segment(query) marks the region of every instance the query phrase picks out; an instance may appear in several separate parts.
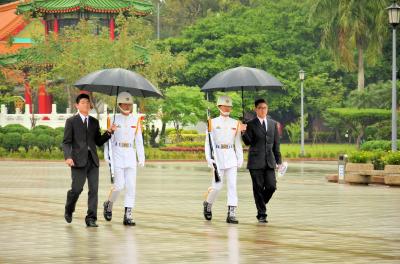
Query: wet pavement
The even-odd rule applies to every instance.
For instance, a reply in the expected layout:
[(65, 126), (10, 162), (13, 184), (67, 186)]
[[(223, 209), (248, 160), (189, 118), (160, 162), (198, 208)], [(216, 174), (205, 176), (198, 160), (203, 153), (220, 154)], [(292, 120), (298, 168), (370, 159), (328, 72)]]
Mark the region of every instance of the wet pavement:
[[(400, 263), (400, 188), (381, 186), (358, 186), (329, 183), (324, 179), (325, 174), (335, 172), (337, 163), (329, 162), (290, 163), (287, 174), (278, 180), (278, 189), (268, 207), (268, 224), (258, 224), (255, 217), (256, 212), (251, 189), (251, 181), (248, 172), (242, 168), (238, 176), (238, 190), (239, 200), (238, 215), (239, 225), (226, 224), (226, 191), (224, 187), (214, 207), (212, 222), (204, 221), (202, 214), (202, 202), (211, 177), (205, 163), (173, 162), (151, 162), (139, 171), (137, 186), (137, 205), (134, 211), (134, 217), (137, 223), (135, 227), (122, 226), (123, 208), (123, 199), (119, 198), (114, 208), (113, 222), (106, 222), (102, 217), (102, 208), (99, 206), (99, 228), (86, 228), (84, 221), (87, 199), (87, 185), (79, 199), (72, 223), (67, 225), (63, 217), (66, 194), (70, 184), (70, 170), (61, 162), (30, 162), (0, 161), (0, 263), (243, 263)], [(99, 205), (104, 201), (110, 187), (107, 169), (103, 162), (100, 173)]]

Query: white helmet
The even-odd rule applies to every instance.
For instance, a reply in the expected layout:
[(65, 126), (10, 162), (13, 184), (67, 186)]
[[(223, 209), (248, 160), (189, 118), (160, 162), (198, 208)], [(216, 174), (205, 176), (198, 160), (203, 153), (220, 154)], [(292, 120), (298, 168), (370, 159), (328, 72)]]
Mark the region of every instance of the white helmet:
[(228, 106), (232, 107), (232, 100), (229, 96), (225, 95), (221, 96), (220, 96), (217, 101), (217, 106)]
[(117, 100), (117, 104), (133, 104), (133, 100), (131, 94), (127, 92), (122, 92), (118, 94)]

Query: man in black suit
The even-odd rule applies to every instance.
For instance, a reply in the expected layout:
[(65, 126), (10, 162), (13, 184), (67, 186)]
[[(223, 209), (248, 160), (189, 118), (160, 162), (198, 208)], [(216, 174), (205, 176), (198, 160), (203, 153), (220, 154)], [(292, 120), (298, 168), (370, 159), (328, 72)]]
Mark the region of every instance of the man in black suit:
[(63, 143), (64, 156), (66, 164), (71, 167), (71, 175), (72, 181), (71, 188), (67, 193), (64, 218), (70, 224), (72, 220), (72, 215), (75, 209), (75, 206), (87, 178), (88, 180), (88, 206), (87, 215), (85, 219), (87, 227), (97, 227), (98, 186), (99, 170), (99, 160), (96, 149), (96, 145), (101, 146), (109, 139), (116, 128), (115, 125), (101, 136), (99, 123), (96, 118), (89, 116), (89, 112), (91, 108), (90, 99), (87, 94), (80, 94), (76, 99), (76, 106), (78, 113), (66, 120)]
[(259, 99), (255, 101), (255, 111), (257, 116), (246, 124), (241, 126), (243, 142), (247, 145), (250, 145), (249, 151), (247, 168), (249, 169), (251, 175), (253, 187), (253, 193), (257, 211), (257, 218), (260, 223), (267, 223), (266, 206), (271, 198), (276, 189), (275, 168), (281, 166), (281, 160), (280, 145), (277, 122), (267, 117), (268, 109), (268, 103), (263, 99)]

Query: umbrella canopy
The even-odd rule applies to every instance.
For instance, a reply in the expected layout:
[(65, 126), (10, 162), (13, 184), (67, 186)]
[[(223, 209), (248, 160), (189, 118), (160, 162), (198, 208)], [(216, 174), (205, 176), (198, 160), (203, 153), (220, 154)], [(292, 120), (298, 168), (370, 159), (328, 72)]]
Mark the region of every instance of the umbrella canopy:
[(106, 69), (97, 71), (89, 74), (83, 77), (75, 83), (75, 86), (82, 90), (97, 92), (110, 95), (116, 95), (121, 92), (129, 92), (132, 96), (147, 97), (162, 97), (161, 92), (152, 84), (149, 81), (139, 74), (125, 69), (119, 68), (115, 68), (111, 69)]
[(207, 93), (207, 99), (208, 97), (208, 92), (219, 91), (230, 91), (241, 90), (242, 94), (242, 116), (243, 122), (245, 117), (244, 106), (244, 99), (243, 90), (254, 90), (256, 91), (269, 88), (279, 88), (283, 87), (282, 83), (273, 76), (263, 70), (247, 67), (240, 66), (238, 67), (226, 70), (217, 74), (208, 81), (201, 89), (202, 91)]
[(282, 83), (273, 76), (263, 70), (258, 69), (254, 68), (246, 67), (241, 66), (224, 71), (217, 74), (208, 81), (201, 89), (203, 92), (222, 91), (247, 90), (260, 90), (264, 88), (279, 88), (283, 86)]

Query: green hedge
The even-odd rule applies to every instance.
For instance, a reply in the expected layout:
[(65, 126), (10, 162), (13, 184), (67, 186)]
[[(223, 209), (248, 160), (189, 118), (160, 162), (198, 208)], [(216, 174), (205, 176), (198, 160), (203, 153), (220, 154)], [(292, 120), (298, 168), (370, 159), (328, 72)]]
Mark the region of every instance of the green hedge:
[[(391, 150), (391, 141), (383, 140), (374, 140), (370, 141), (367, 141), (363, 143), (360, 147), (360, 150), (365, 151), (387, 151)], [(400, 140), (398, 140), (397, 143), (398, 146), (400, 144)]]
[(173, 134), (168, 135), (167, 139), (169, 140), (167, 141), (173, 144), (176, 144), (180, 142), (204, 142), (205, 140), (205, 134), (182, 134), (179, 142), (178, 140), (177, 135), (173, 133)]
[[(180, 132), (182, 134), (198, 134), (198, 131), (196, 130), (189, 130), (181, 129)], [(173, 128), (168, 128), (167, 127), (166, 132), (167, 135), (176, 134), (176, 130)]]
[(193, 152), (173, 151), (161, 151), (160, 149), (156, 148), (146, 148), (145, 151), (145, 155), (147, 160), (205, 160), (205, 157), (204, 152)]
[(400, 165), (400, 152), (395, 152), (393, 153), (389, 151), (390, 152), (380, 151), (357, 151), (359, 152), (354, 152), (349, 155), (349, 162), (356, 163), (367, 163), (371, 162), (374, 166), (375, 171), (376, 170), (383, 170), (385, 165)]
[(392, 165), (400, 165), (400, 152), (393, 152), (395, 153), (390, 153), (386, 155), (383, 159), (384, 159), (385, 164)]

